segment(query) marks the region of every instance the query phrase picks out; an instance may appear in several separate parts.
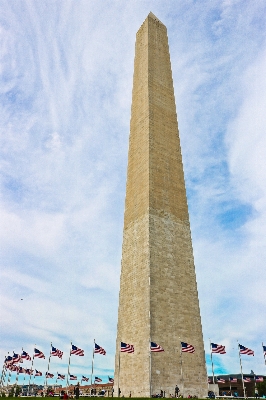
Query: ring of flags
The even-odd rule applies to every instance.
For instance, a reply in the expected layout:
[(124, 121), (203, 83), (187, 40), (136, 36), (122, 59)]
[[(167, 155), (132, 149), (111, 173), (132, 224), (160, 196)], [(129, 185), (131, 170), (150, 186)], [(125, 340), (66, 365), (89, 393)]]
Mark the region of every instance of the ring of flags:
[[(35, 358), (45, 359), (45, 356), (43, 352), (35, 347), (32, 358), (26, 351), (22, 349), (22, 353), (20, 354), (13, 352), (13, 356), (8, 355), (4, 361), (4, 365), (1, 380), (1, 382), (4, 380), (3, 373), (6, 370), (17, 372), (17, 378), (19, 374), (39, 376), (43, 375), (41, 371), (35, 370), (33, 368), (33, 362)], [(225, 346), (211, 342), (210, 344), (211, 354), (226, 354)], [(180, 349), (181, 353), (185, 352), (188, 353), (195, 353), (195, 346), (185, 342), (180, 342)], [(134, 353), (135, 349), (133, 344), (129, 344), (124, 342), (120, 342), (120, 352), (127, 353)], [(242, 355), (254, 356), (254, 351), (251, 349), (238, 343), (239, 357)], [(84, 356), (84, 350), (76, 346), (71, 343), (70, 355)], [(64, 352), (51, 345), (49, 361), (51, 356), (56, 356), (61, 359), (62, 359)], [(160, 345), (151, 341), (150, 344), (150, 352), (165, 352), (164, 348)], [(94, 342), (94, 347), (93, 354), (97, 354), (106, 355), (106, 350)], [(32, 368), (24, 368), (15, 364), (22, 363), (25, 360), (32, 361)], [(48, 370), (45, 374), (45, 379), (51, 379), (55, 377), (55, 375), (49, 372), (49, 363), (48, 366)], [(66, 375), (57, 373), (57, 380), (66, 380)], [(251, 382), (252, 377), (242, 375), (243, 382)], [(254, 375), (255, 382), (263, 382), (263, 377)], [(225, 383), (225, 378), (216, 377), (216, 383)], [(77, 380), (77, 376), (68, 372), (69, 378), (71, 380)], [(262, 344), (264, 358), (266, 363), (266, 346)], [(101, 378), (95, 376), (94, 381), (96, 383), (102, 382)], [(233, 377), (229, 377), (229, 382), (237, 382), (237, 378)], [(81, 381), (89, 382), (89, 378), (83, 375)], [(114, 379), (108, 376), (109, 383), (113, 383)]]

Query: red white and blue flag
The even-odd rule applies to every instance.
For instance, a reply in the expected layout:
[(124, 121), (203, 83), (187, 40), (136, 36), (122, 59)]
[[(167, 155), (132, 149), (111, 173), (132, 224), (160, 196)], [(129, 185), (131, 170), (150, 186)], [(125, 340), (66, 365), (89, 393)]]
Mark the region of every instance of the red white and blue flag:
[(233, 377), (229, 377), (229, 381), (235, 383), (237, 382), (237, 378)]
[(44, 358), (45, 360), (45, 357), (43, 353), (44, 352), (42, 352), (36, 348), (34, 348), (34, 358)]
[(211, 352), (213, 353), (226, 354), (225, 347), (225, 346), (213, 343), (211, 343)]
[(114, 379), (108, 376), (108, 380), (110, 383), (114, 383)]
[(164, 350), (162, 347), (154, 342), (151, 342), (150, 344), (150, 348), (151, 352), (163, 352)]
[(239, 343), (239, 348), (240, 354), (243, 354), (250, 355), (254, 356), (254, 351), (240, 344)]
[(42, 372), (35, 369), (35, 376), (42, 376)]
[(264, 381), (262, 376), (255, 376), (255, 381), (258, 382), (263, 382)]
[(65, 379), (65, 375), (59, 374), (58, 372), (58, 375), (57, 379), (64, 380)]
[(13, 357), (11, 356), (7, 356), (5, 359), (4, 363), (7, 365), (11, 365), (13, 362)]
[(63, 353), (63, 352), (56, 348), (52, 346), (51, 355), (52, 356), (56, 356), (60, 358), (61, 359), (62, 359)]
[(70, 374), (70, 380), (77, 380), (77, 376), (73, 375)]
[(182, 352), (194, 353), (195, 352), (195, 348), (191, 345), (187, 343), (183, 342), (181, 342)]
[(265, 356), (266, 354), (266, 346), (265, 345), (261, 346), (263, 347), (263, 352)]
[(54, 376), (54, 374), (47, 372), (46, 373), (46, 378), (53, 378)]
[(121, 349), (120, 347), (121, 352), (134, 353), (134, 346), (130, 344), (127, 344), (123, 342), (121, 342)]
[(106, 355), (106, 353), (105, 349), (102, 348), (102, 347), (95, 343), (94, 353), (99, 354)]
[(24, 360), (22, 359), (29, 360), (30, 362), (31, 358), (30, 355), (26, 352), (24, 350), (21, 355), (21, 359)]
[(217, 383), (225, 383), (225, 380), (223, 378), (217, 377)]
[(18, 372), (19, 373), (25, 373), (26, 371), (24, 368), (20, 366)]
[(246, 382), (251, 382), (251, 378), (246, 376), (243, 376), (243, 381)]
[(12, 357), (13, 363), (19, 363), (20, 361), (20, 357), (21, 359), (20, 354), (13, 353), (13, 359)]
[(102, 379), (98, 377), (95, 377), (94, 382), (102, 382)]
[(89, 380), (90, 379), (84, 376), (83, 375), (81, 381), (85, 381), (88, 382)]
[(25, 372), (26, 374), (31, 375), (33, 374), (33, 370), (29, 369), (26, 369)]
[(81, 349), (74, 345), (72, 345), (70, 354), (81, 356), (84, 356), (84, 350)]
[(13, 364), (9, 364), (8, 366), (7, 364), (7, 368), (11, 371), (18, 371), (19, 367), (19, 366)]

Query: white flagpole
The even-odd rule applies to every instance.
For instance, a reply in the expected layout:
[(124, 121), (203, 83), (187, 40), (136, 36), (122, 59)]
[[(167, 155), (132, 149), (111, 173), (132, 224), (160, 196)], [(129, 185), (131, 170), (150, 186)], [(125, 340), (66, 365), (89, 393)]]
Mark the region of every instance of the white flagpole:
[(240, 348), (239, 343), (237, 340), (239, 353), (240, 366), (242, 379), (242, 383), (244, 395), (245, 398), (246, 396), (245, 387), (243, 377), (242, 361), (241, 359)]
[(5, 364), (4, 368), (2, 380), (2, 387), (4, 387), (7, 373), (7, 368)]
[(181, 375), (181, 382), (183, 390), (182, 391), (182, 395), (184, 398), (184, 387), (183, 372), (183, 367), (182, 363), (183, 365), (182, 354), (182, 346), (180, 338), (179, 337), (180, 345), (180, 359)]
[(34, 357), (35, 353), (35, 349), (36, 343), (34, 346), (34, 352), (33, 354), (31, 366), (30, 373), (29, 381), (28, 394), (29, 396), (30, 390), (31, 375), (32, 374), (33, 370)]
[(48, 367), (45, 378), (45, 385), (47, 388), (47, 373), (49, 373), (50, 362), (51, 358), (52, 343), (51, 341), (51, 346), (50, 353), (48, 361)]
[(91, 392), (92, 394), (93, 386), (92, 382), (92, 378), (94, 371), (94, 361), (95, 345), (95, 340), (94, 338), (93, 352), (92, 357), (92, 361), (91, 376)]
[(120, 361), (121, 345), (121, 340), (119, 343), (119, 358), (118, 373), (118, 397), (120, 397), (120, 385), (119, 387), (120, 383)]
[[(7, 391), (8, 393), (8, 388), (10, 380), (11, 372), (10, 368), (9, 371), (8, 375), (7, 379), (8, 377), (7, 382)], [(9, 356), (9, 351), (8, 354)]]
[(70, 365), (70, 361), (72, 346), (72, 340), (71, 343), (70, 349), (69, 360), (68, 366), (67, 379), (67, 390), (68, 392), (69, 381), (69, 377)]
[(152, 358), (151, 351), (151, 337), (149, 340), (149, 363), (150, 361), (149, 365), (150, 363), (149, 374), (150, 390), (150, 398), (152, 395), (152, 390), (151, 375), (151, 356)]
[(215, 384), (214, 371), (213, 361), (212, 352), (211, 340), (209, 339), (210, 340), (210, 344), (211, 358), (212, 370), (213, 380), (213, 384)]
[(5, 373), (6, 368), (5, 361), (6, 357), (5, 356), (4, 361), (2, 371), (0, 382), (0, 386), (3, 386), (3, 384)]
[(8, 393), (8, 388), (10, 380), (11, 374), (11, 370), (9, 370), (8, 378), (7, 383), (7, 391)]
[[(19, 373), (20, 366), (19, 364), (17, 371), (16, 379), (15, 384), (15, 390), (14, 394), (15, 396), (17, 385), (18, 385), (18, 381)], [(19, 362), (20, 364), (20, 359)]]

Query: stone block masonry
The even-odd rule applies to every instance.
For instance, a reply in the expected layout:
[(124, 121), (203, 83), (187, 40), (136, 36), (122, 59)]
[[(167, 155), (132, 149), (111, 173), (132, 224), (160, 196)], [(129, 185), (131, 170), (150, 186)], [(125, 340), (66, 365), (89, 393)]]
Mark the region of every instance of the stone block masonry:
[[(204, 398), (207, 394), (207, 379), (202, 331), (188, 210), (180, 144), (167, 33), (166, 28), (151, 12), (137, 32), (135, 55), (127, 178), (122, 256), (116, 350), (114, 396), (118, 395), (118, 384), (121, 391), (121, 396), (148, 397), (163, 390), (168, 398), (173, 392), (177, 383), (183, 396), (190, 394)], [(135, 354), (120, 353), (120, 341), (135, 345)], [(180, 352), (180, 340), (195, 346), (195, 354), (190, 354)], [(160, 353), (150, 353), (150, 341), (154, 341), (163, 347), (165, 351)]]

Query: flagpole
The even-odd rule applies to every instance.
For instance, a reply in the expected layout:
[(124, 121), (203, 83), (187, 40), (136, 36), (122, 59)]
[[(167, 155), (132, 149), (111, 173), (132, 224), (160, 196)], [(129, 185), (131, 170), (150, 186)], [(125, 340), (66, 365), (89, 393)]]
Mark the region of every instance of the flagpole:
[(150, 397), (152, 396), (152, 392), (151, 379), (151, 348), (150, 350), (151, 342), (151, 338), (149, 338), (149, 365), (150, 363), (149, 367), (150, 365), (149, 371), (149, 375), (150, 391)]
[(31, 367), (29, 381), (28, 394), (29, 396), (30, 390), (31, 375), (31, 374), (33, 370), (34, 357), (35, 353), (35, 349), (36, 343), (34, 346), (34, 354), (33, 354)]
[(94, 338), (93, 352), (92, 357), (92, 361), (91, 376), (91, 390), (93, 390), (92, 379), (92, 378), (94, 371), (94, 361), (95, 345), (95, 340)]
[(231, 380), (229, 376), (230, 386), (230, 395), (232, 396), (231, 382)]
[(211, 356), (212, 372), (213, 378), (213, 384), (215, 384), (214, 373), (213, 359), (212, 355), (212, 352), (211, 341), (209, 337), (210, 342), (210, 346)]
[(243, 377), (242, 361), (241, 359), (240, 348), (239, 343), (237, 340), (239, 353), (240, 366), (242, 379), (242, 383), (244, 395), (245, 398), (246, 396), (245, 387)]
[(121, 347), (121, 343), (120, 341), (119, 354), (119, 358), (118, 373), (118, 397), (120, 397), (120, 385), (119, 387), (120, 383), (120, 359)]
[[(19, 372), (20, 366), (18, 366), (16, 379), (15, 384), (15, 389), (14, 396), (15, 394), (18, 383)], [(20, 359), (19, 362), (20, 364)]]
[(10, 380), (11, 375), (11, 371), (9, 368), (9, 371), (7, 383), (7, 391), (8, 393), (8, 388)]
[(69, 360), (68, 366), (67, 379), (67, 390), (68, 392), (69, 381), (69, 377), (70, 365), (70, 361), (72, 346), (72, 340), (71, 343), (70, 349)]
[(3, 380), (5, 369), (5, 361), (6, 357), (5, 356), (2, 370), (0, 382), (0, 387), (3, 386)]
[(48, 361), (48, 365), (47, 369), (48, 367), (46, 374), (46, 378), (45, 376), (46, 379), (44, 381), (46, 388), (47, 386), (47, 373), (49, 373), (49, 371), (51, 356), (52, 342), (51, 343), (51, 346), (50, 353)]
[(183, 388), (182, 392), (183, 392), (182, 394), (184, 398), (184, 387), (183, 372), (183, 365), (181, 364), (183, 364), (182, 360), (183, 362), (182, 357), (182, 346), (180, 338), (179, 337), (180, 347), (180, 362), (181, 366), (180, 364), (181, 368), (181, 383)]

